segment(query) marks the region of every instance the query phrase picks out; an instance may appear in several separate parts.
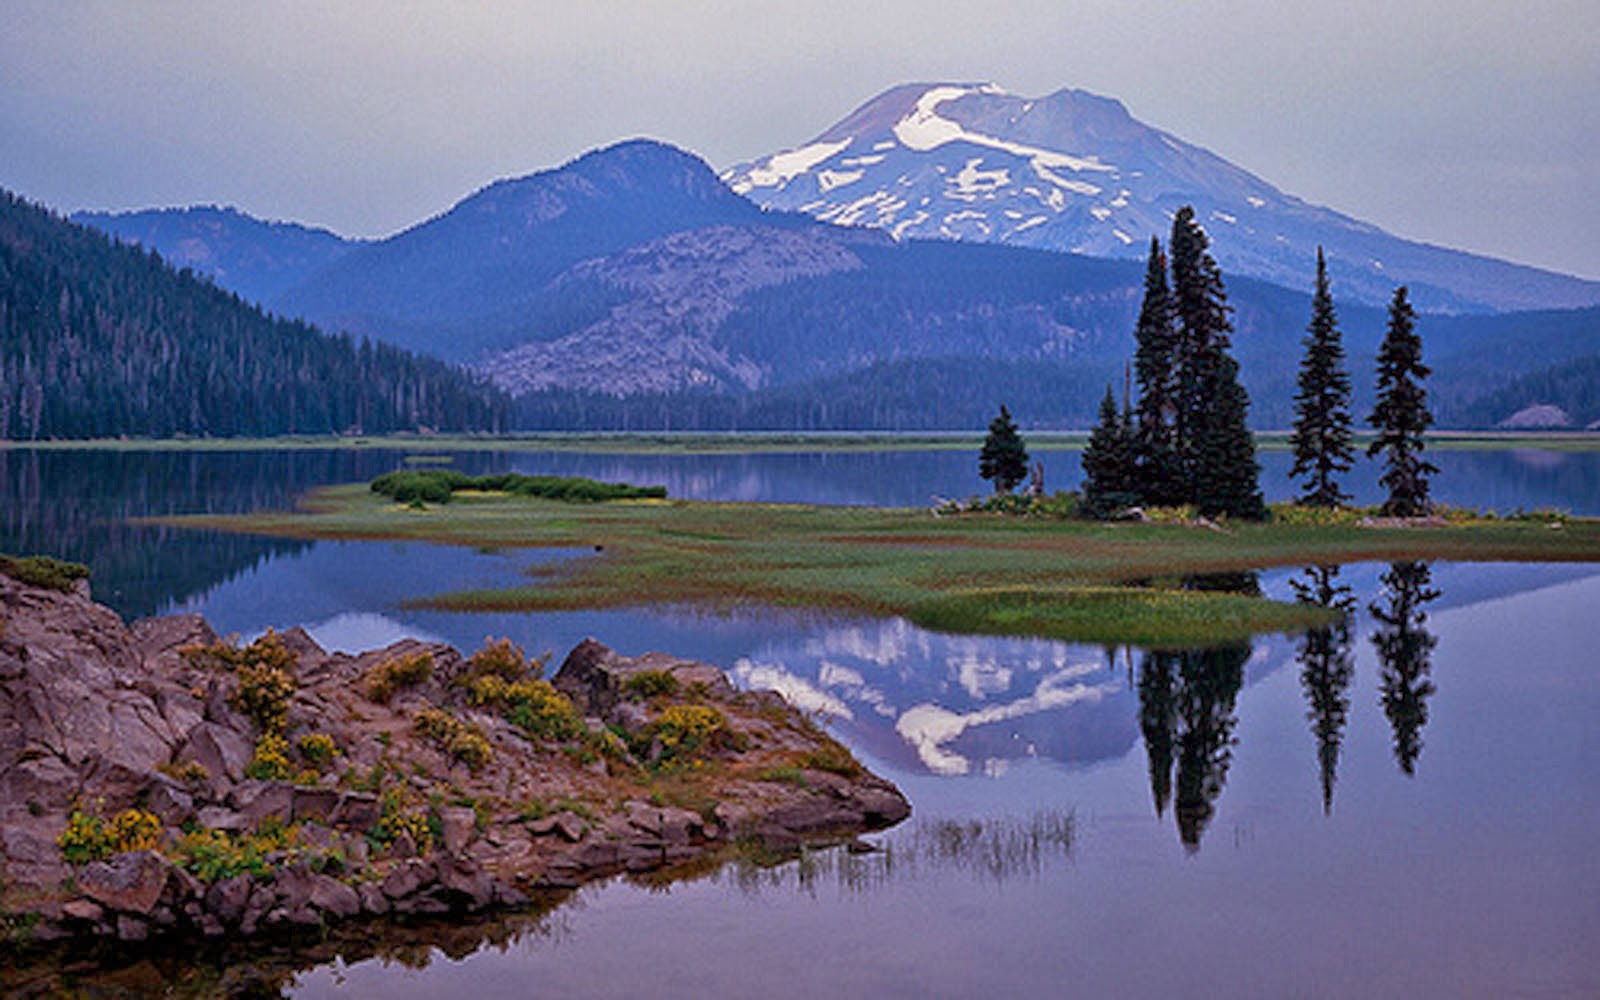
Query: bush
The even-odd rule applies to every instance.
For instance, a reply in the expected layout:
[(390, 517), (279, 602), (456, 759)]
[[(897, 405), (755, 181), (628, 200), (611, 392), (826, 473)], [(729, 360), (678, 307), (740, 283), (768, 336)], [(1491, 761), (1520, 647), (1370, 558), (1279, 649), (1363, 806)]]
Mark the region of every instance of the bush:
[(575, 502), (599, 502), (625, 499), (666, 498), (667, 492), (663, 486), (636, 487), (626, 483), (605, 483), (582, 477), (530, 476), (510, 473), (473, 477), (454, 470), (429, 469), (425, 470), (400, 470), (376, 477), (369, 485), (372, 491), (402, 504), (421, 503), (447, 503), (456, 491), (499, 491), (521, 496)]
[(536, 679), (542, 673), (543, 663), (538, 660), (529, 662), (521, 648), (515, 645), (507, 638), (496, 641), (486, 638), (484, 645), (468, 659), (468, 666), (472, 676), (495, 676), (509, 683), (520, 681), (531, 672)]
[(27, 585), (64, 592), (72, 591), (77, 581), (90, 578), (90, 570), (82, 564), (64, 561), (47, 556), (14, 557), (0, 554), (0, 573)]
[(280, 736), (270, 732), (264, 734), (257, 740), (252, 757), (245, 771), (247, 777), (259, 780), (289, 780), (294, 777), (295, 771), (288, 757), (288, 742)]
[(853, 777), (864, 773), (865, 769), (844, 746), (831, 739), (818, 748), (804, 755), (801, 761), (803, 767), (832, 773), (847, 777)]
[(296, 743), (300, 756), (307, 764), (319, 771), (326, 771), (340, 751), (330, 735), (318, 733), (302, 735)]
[(633, 674), (624, 681), (622, 688), (623, 694), (630, 699), (647, 700), (660, 696), (671, 696), (677, 694), (680, 688), (680, 684), (672, 672), (660, 670), (646, 670)]
[(67, 825), (56, 841), (63, 860), (75, 865), (108, 858), (124, 852), (156, 849), (160, 842), (163, 827), (158, 816), (140, 809), (126, 809), (107, 821), (93, 813), (75, 809), (69, 814)]
[(364, 679), (364, 686), (367, 696), (374, 701), (387, 703), (399, 689), (413, 687), (426, 682), (432, 675), (434, 663), (431, 653), (421, 652), (380, 663), (369, 670)]
[(475, 704), (492, 706), (501, 712), (502, 716), (532, 737), (550, 741), (563, 742), (581, 738), (587, 730), (574, 705), (548, 682), (541, 680), (528, 680), (510, 684), (491, 675), (474, 679), (470, 685), (471, 696)]
[(662, 765), (680, 764), (696, 760), (711, 750), (732, 746), (735, 741), (720, 710), (712, 706), (696, 705), (673, 705), (664, 710), (659, 718), (644, 730), (638, 738), (646, 751), (651, 743), (659, 744), (661, 754), (658, 763)]
[(470, 771), (476, 772), (491, 760), (493, 755), (492, 748), (482, 729), (463, 722), (440, 709), (426, 708), (413, 715), (413, 726), (416, 732), (454, 759), (466, 764)]
[(397, 784), (385, 789), (380, 797), (380, 816), (368, 837), (381, 846), (389, 846), (402, 836), (408, 836), (420, 853), (425, 853), (433, 842), (433, 824), (426, 805), (409, 786)]
[(238, 688), (229, 700), (230, 705), (251, 718), (264, 734), (280, 734), (286, 725), (289, 706), (296, 687), (291, 676), (281, 667), (265, 663), (249, 662), (237, 668)]

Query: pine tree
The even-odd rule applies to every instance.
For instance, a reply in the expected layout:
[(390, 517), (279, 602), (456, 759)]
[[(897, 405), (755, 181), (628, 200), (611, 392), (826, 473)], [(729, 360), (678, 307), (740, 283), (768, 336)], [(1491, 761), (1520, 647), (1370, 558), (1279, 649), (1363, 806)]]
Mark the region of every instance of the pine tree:
[(1085, 478), (1084, 491), (1084, 509), (1091, 517), (1104, 517), (1139, 502), (1139, 475), (1135, 463), (1134, 434), (1132, 416), (1125, 404), (1119, 411), (1112, 390), (1108, 384), (1099, 412), (1099, 422), (1092, 432), (1082, 457)]
[(1238, 366), (1231, 356), (1218, 350), (1216, 358), (1208, 360), (1201, 395), (1203, 403), (1194, 415), (1193, 501), (1201, 515), (1256, 519), (1265, 517), (1265, 506), (1259, 484), (1260, 467), (1256, 458), (1254, 439), (1247, 426), (1248, 398), (1237, 376)]
[(1424, 514), (1429, 510), (1429, 477), (1439, 470), (1421, 456), (1425, 449), (1424, 432), (1433, 423), (1422, 382), (1431, 372), (1422, 362), (1422, 342), (1415, 329), (1415, 314), (1407, 298), (1407, 287), (1398, 287), (1391, 304), (1388, 327), (1378, 355), (1378, 400), (1369, 418), (1378, 435), (1368, 448), (1368, 456), (1385, 455), (1386, 468), (1379, 481), (1390, 493), (1382, 508), (1386, 515), (1406, 517)]
[(1290, 440), (1295, 459), (1289, 477), (1306, 476), (1299, 503), (1321, 507), (1337, 507), (1349, 499), (1335, 480), (1335, 473), (1348, 471), (1352, 465), (1352, 420), (1349, 408), (1351, 384), (1330, 291), (1323, 252), (1319, 246), (1311, 322), (1302, 342), (1304, 349), (1295, 399), (1296, 417)]
[(1166, 272), (1167, 262), (1158, 238), (1152, 237), (1145, 278), (1143, 298), (1135, 334), (1137, 343), (1133, 366), (1139, 389), (1134, 447), (1138, 471), (1140, 500), (1153, 505), (1172, 505), (1183, 502), (1185, 489), (1175, 447), (1174, 430), (1177, 409), (1174, 349), (1176, 338)]
[(1002, 404), (999, 414), (990, 424), (988, 434), (980, 452), (979, 470), (981, 478), (993, 481), (996, 493), (1008, 493), (1026, 478), (1029, 458), (1023, 441), (1007, 408)]
[(1238, 378), (1238, 366), (1229, 353), (1231, 325), (1221, 272), (1209, 250), (1209, 239), (1196, 221), (1192, 206), (1185, 206), (1175, 215), (1171, 240), (1172, 298), (1175, 321), (1174, 358), (1177, 409), (1174, 431), (1174, 446), (1186, 489), (1184, 499), (1194, 503), (1205, 514), (1259, 519), (1264, 514), (1254, 442), (1247, 425), (1248, 397)]

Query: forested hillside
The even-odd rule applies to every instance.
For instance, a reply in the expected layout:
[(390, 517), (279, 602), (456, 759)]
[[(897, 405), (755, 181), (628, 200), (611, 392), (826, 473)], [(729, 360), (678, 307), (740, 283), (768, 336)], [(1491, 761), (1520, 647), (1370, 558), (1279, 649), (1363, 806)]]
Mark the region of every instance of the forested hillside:
[(156, 256), (68, 222), (7, 192), (0, 191), (0, 439), (133, 435), (159, 437), (180, 434), (221, 436), (419, 429), (494, 430), (504, 426), (507, 405), (497, 394), (440, 361), (421, 359), (395, 347), (324, 335), (307, 324), (276, 319), (188, 271), (175, 272)]

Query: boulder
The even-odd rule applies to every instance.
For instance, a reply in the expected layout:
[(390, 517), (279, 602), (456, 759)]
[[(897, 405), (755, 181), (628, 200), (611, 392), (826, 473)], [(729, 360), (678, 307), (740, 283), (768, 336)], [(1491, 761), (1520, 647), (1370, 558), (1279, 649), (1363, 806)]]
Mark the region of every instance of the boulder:
[(446, 852), (453, 856), (460, 855), (476, 834), (477, 815), (471, 808), (459, 807), (447, 807), (439, 811), (443, 846)]
[(111, 910), (126, 914), (149, 915), (163, 894), (172, 865), (165, 858), (153, 851), (136, 851), (118, 855), (107, 861), (90, 863), (84, 866), (77, 878), (78, 887), (83, 895)]
[(624, 657), (591, 638), (585, 640), (572, 650), (553, 679), (552, 684), (574, 701), (582, 714), (596, 716), (610, 723), (617, 721), (615, 715), (618, 705), (624, 702), (623, 687), (629, 677), (645, 671), (670, 673), (683, 688), (702, 686), (710, 698), (724, 699), (732, 697), (735, 691), (723, 672), (712, 665), (678, 659), (662, 653), (648, 653), (639, 657)]

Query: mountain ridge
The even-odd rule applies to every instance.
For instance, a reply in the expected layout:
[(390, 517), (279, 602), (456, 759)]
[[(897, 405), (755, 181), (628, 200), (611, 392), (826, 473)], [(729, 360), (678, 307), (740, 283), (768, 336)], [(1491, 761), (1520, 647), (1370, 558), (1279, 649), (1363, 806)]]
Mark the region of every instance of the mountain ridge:
[(1410, 284), (1414, 300), (1424, 310), (1461, 312), (1580, 307), (1600, 303), (1600, 283), (1393, 236), (1375, 225), (1308, 203), (1207, 150), (1135, 119), (1118, 100), (1067, 87), (1040, 98), (1023, 98), (991, 84), (918, 83), (896, 86), (864, 103), (805, 145), (730, 166), (720, 176), (735, 189), (768, 208), (804, 212), (825, 222), (887, 229), (898, 238), (937, 238), (1004, 243), (1117, 257), (1142, 257), (1150, 234), (1163, 235), (1177, 206), (1193, 203), (1206, 226), (1217, 229), (1216, 252), (1223, 269), (1284, 284), (1301, 281), (1304, 261), (1320, 244), (1327, 248), (1332, 274), (1350, 299), (1378, 305), (1397, 284)]

